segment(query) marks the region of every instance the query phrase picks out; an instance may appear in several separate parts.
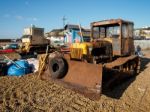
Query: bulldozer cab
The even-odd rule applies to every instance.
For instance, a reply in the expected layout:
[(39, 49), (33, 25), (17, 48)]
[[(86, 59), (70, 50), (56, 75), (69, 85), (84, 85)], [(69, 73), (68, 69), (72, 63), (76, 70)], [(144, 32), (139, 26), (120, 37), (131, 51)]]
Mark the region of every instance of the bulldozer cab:
[(94, 40), (105, 40), (110, 42), (111, 44), (112, 42), (113, 56), (124, 56), (134, 54), (134, 50), (133, 37), (133, 26), (134, 26), (133, 22), (127, 21), (120, 19), (113, 19), (111, 20), (107, 20), (95, 22), (91, 23), (91, 39)]

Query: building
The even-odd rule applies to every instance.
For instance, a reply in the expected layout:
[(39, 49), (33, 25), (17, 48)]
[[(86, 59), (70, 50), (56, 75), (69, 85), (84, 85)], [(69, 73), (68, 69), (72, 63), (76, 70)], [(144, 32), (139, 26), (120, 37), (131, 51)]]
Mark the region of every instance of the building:
[(150, 27), (145, 27), (143, 28), (139, 28), (134, 30), (134, 35), (135, 39), (150, 39)]
[(51, 31), (46, 33), (45, 35), (48, 37), (56, 37), (57, 38), (65, 36), (64, 35), (64, 31), (63, 33), (64, 29), (55, 29), (51, 30)]
[(48, 37), (46, 38), (50, 40), (52, 46), (56, 47), (60, 47), (60, 46), (64, 45), (64, 29), (55, 29), (51, 30), (51, 31), (46, 33), (45, 36)]
[(19, 39), (0, 39), (0, 46), (2, 46), (12, 43), (20, 43), (22, 41)]
[(83, 29), (85, 28), (78, 26), (80, 25), (66, 24), (68, 25), (65, 25), (64, 29), (65, 39), (64, 39), (66, 44), (67, 42), (68, 44), (76, 42), (76, 41), (81, 42), (86, 41), (90, 41), (90, 29)]
[(79, 42), (84, 41), (90, 41), (90, 29), (84, 29), (82, 26), (81, 29), (79, 25), (69, 24), (68, 24), (64, 26), (64, 29), (54, 29), (49, 32), (48, 32), (45, 34), (47, 38), (49, 38), (51, 40), (51, 44), (60, 43), (62, 46), (63, 42), (65, 44), (70, 44), (75, 42), (75, 40), (78, 40)]

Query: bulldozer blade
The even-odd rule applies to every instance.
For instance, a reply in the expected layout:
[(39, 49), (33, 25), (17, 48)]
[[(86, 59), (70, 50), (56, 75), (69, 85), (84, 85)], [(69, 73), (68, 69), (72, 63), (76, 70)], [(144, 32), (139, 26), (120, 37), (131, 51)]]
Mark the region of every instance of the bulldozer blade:
[(84, 95), (85, 96), (90, 98), (91, 99), (98, 99), (100, 98), (102, 83), (102, 66), (100, 63), (99, 65), (87, 63), (82, 62), (78, 61), (72, 61), (68, 60), (68, 65), (69, 67), (67, 75), (61, 80), (66, 83), (68, 87)]
[(94, 64), (86, 63), (78, 61), (75, 61), (67, 59), (68, 67), (68, 71), (66, 75), (61, 79), (52, 79), (52, 77), (49, 77), (51, 81), (53, 81), (62, 85), (66, 88), (68, 88), (85, 96), (92, 100), (98, 100), (100, 98), (102, 85), (102, 65), (100, 64)]

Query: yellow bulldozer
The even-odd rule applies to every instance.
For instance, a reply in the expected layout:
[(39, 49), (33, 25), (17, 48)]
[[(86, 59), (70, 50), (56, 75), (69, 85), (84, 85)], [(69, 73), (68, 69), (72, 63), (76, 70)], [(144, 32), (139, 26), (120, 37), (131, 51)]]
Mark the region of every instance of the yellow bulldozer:
[[(66, 87), (83, 94), (83, 95), (88, 97), (91, 99), (96, 99), (100, 96), (103, 84), (103, 80), (106, 79), (106, 84), (107, 82), (109, 86), (110, 85), (117, 80), (121, 80), (123, 76), (128, 77), (136, 75), (139, 72), (140, 68), (140, 60), (138, 56), (134, 55), (133, 30), (134, 23), (129, 21), (127, 21), (120, 19), (113, 19), (109, 20), (105, 20), (91, 23), (91, 41), (89, 42), (77, 42), (73, 43), (70, 47), (70, 52), (68, 53), (59, 52), (55, 52), (45, 56), (44, 59), (41, 55), (40, 60), (40, 64), (42, 61), (46, 64), (45, 68), (43, 65), (40, 69), (41, 78), (50, 80), (63, 85)], [(112, 75), (111, 73), (116, 77), (112, 77), (108, 77)], [(107, 76), (109, 80), (107, 81), (106, 75)], [(44, 74), (43, 70), (45, 70)]]

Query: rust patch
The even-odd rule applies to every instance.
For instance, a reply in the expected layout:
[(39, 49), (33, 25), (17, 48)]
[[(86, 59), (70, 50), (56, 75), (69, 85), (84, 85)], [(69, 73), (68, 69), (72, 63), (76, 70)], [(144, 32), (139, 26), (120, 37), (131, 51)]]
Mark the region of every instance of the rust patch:
[(101, 94), (102, 80), (102, 66), (100, 63), (99, 65), (87, 63), (82, 62), (78, 61), (67, 60), (68, 64), (68, 72), (64, 78), (60, 79), (52, 79), (50, 74), (49, 73), (49, 69), (47, 69), (47, 71), (42, 76), (43, 79), (48, 79), (55, 82), (60, 84), (67, 88), (74, 90), (76, 92), (80, 93), (86, 97), (87, 97), (93, 100), (97, 100), (99, 99)]

